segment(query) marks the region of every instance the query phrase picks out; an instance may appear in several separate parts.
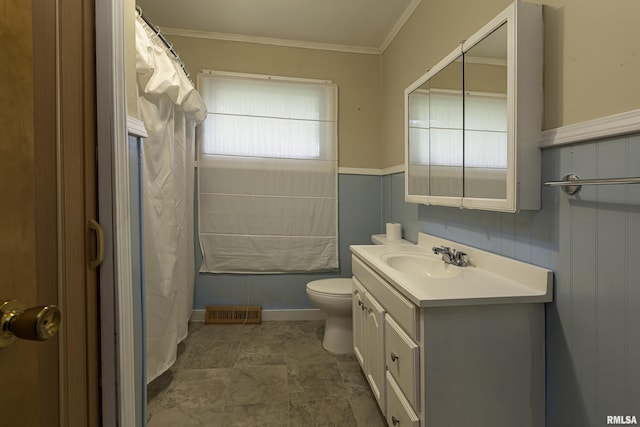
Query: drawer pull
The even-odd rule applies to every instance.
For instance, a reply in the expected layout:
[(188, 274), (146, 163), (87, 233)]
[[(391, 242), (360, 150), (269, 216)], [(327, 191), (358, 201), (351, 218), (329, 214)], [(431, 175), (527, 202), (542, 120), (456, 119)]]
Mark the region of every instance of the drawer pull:
[(392, 417), (392, 424), (395, 426), (399, 424), (400, 424), (400, 420), (397, 417), (393, 416)]
[(392, 352), (390, 356), (392, 361), (393, 362), (395, 362), (398, 358), (399, 360), (399, 356), (398, 356)]

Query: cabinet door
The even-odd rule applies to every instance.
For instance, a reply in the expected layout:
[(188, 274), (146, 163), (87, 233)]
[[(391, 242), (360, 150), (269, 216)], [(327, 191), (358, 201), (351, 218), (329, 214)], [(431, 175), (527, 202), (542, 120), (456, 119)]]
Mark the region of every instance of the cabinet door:
[(383, 414), (386, 414), (386, 395), (385, 372), (384, 324), (384, 319), (385, 313), (383, 307), (374, 299), (368, 294), (365, 295), (366, 318), (365, 333), (366, 333), (365, 354), (365, 373), (374, 395)]
[(359, 283), (354, 276), (353, 281), (352, 318), (353, 316), (353, 338), (354, 354), (363, 369), (365, 368), (364, 357), (365, 329), (365, 323), (366, 317), (365, 304), (364, 300), (365, 296), (364, 288)]

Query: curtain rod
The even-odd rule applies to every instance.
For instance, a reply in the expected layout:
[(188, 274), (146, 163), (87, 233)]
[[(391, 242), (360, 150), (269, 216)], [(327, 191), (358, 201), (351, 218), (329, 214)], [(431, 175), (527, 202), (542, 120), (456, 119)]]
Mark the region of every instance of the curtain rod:
[(173, 46), (165, 37), (161, 32), (159, 27), (153, 24), (144, 14), (140, 6), (136, 6), (136, 11), (143, 20), (155, 33), (165, 45), (169, 51), (173, 55), (175, 59), (183, 70), (188, 79), (190, 80), (190, 74), (186, 67), (186, 66), (178, 54), (173, 47)]

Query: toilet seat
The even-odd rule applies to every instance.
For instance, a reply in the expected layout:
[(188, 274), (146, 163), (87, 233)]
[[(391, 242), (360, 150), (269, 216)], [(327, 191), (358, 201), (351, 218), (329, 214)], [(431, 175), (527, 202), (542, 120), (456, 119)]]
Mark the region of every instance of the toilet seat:
[(347, 297), (351, 297), (352, 293), (352, 280), (347, 278), (337, 278), (335, 279), (323, 279), (310, 282), (306, 285), (308, 291), (316, 294), (337, 297), (342, 296)]

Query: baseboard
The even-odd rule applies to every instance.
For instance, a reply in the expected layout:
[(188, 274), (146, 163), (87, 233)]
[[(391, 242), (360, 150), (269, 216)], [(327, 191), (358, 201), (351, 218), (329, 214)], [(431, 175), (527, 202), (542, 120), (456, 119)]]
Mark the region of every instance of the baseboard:
[[(262, 310), (262, 321), (288, 321), (311, 320), (326, 320), (326, 314), (318, 309), (282, 309), (278, 310)], [(190, 321), (193, 322), (204, 322), (206, 309), (193, 309)]]

